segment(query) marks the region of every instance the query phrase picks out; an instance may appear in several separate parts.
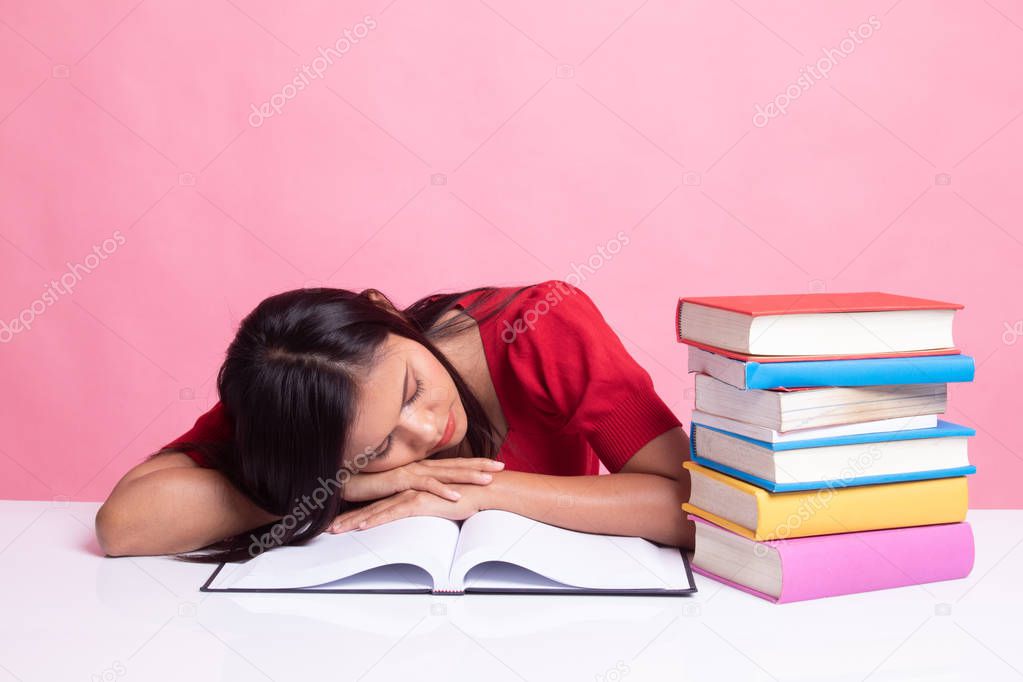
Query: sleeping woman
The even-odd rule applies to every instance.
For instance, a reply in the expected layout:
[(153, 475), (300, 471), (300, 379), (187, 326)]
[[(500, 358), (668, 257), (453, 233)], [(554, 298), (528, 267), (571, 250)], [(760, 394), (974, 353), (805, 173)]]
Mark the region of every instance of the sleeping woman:
[[(681, 463), (688, 455), (688, 438), (678, 419), (656, 394), (649, 374), (633, 359), (587, 294), (565, 281), (555, 280), (522, 287), (484, 287), (458, 293), (431, 295), (400, 311), (377, 290), (305, 289), (284, 292), (263, 300), (241, 323), (217, 376), (219, 401), (188, 431), (124, 474), (96, 515), (99, 546), (110, 556), (170, 554), (187, 561), (242, 561), (254, 556), (257, 539), (273, 538), (272, 546), (300, 544), (320, 534), (356, 531), (408, 516), (431, 515), (460, 521), (484, 509), (501, 509), (571, 530), (641, 537), (667, 546), (693, 547), (694, 529), (679, 507), (689, 497), (689, 478)], [(260, 540), (258, 551), (273, 549)], [(609, 473), (598, 475), (601, 462)]]

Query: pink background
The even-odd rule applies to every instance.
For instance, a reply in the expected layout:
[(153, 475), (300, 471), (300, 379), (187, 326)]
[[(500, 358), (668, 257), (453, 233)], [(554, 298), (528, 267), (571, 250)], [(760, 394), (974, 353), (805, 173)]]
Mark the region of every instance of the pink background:
[[(974, 385), (952, 385), (948, 419), (973, 426), (971, 507), (1021, 507), (1021, 418), (1011, 390), (1020, 384), (1023, 349), (1021, 151), (1023, 144), (1023, 7), (1007, 0), (808, 3), (634, 1), (630, 2), (394, 1), (289, 3), (212, 0), (113, 0), (84, 4), (65, 1), (0, 3), (0, 320), (32, 316), (31, 328), (2, 335), (0, 366), (5, 385), (0, 413), (0, 498), (102, 500), (121, 474), (158, 446), (183, 432), (216, 400), (214, 376), (239, 318), (268, 294), (305, 285), (379, 288), (403, 305), (434, 291), (580, 277), (579, 285), (591, 295), (681, 419), (687, 419), (693, 397), (683, 349), (673, 338), (672, 316), (677, 295), (878, 290), (959, 301), (956, 341), (979, 364)], [(363, 37), (299, 92), (283, 87), (360, 21)], [(753, 113), (802, 79), (811, 84), (791, 99), (785, 114), (753, 124)], [(250, 126), (253, 108), (284, 92), (280, 113)], [(80, 276), (72, 292), (55, 294), (47, 288), (77, 264)], [(829, 51), (834, 63), (827, 80), (801, 72)], [(837, 58), (834, 51), (863, 23), (870, 34)], [(615, 239), (622, 248), (607, 258), (597, 250)]]

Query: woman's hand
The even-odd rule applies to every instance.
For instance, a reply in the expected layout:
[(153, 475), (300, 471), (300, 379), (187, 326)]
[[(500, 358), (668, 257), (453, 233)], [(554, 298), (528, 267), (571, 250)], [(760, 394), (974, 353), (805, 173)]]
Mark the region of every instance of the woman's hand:
[(456, 486), (446, 485), (455, 483), (486, 485), (492, 481), (491, 472), (503, 470), (504, 462), (483, 458), (444, 458), (435, 460), (427, 459), (419, 460), (386, 471), (371, 473), (367, 472), (353, 474), (342, 488), (343, 500), (357, 502), (385, 498), (407, 491), (417, 491), (428, 492), (441, 498), (456, 501), (460, 498)]
[(347, 512), (338, 516), (325, 532), (335, 534), (353, 530), (362, 530), (397, 519), (413, 516), (436, 516), (454, 520), (463, 520), (482, 510), (483, 497), (487, 492), (485, 487), (469, 484), (456, 484), (449, 487), (460, 493), (459, 499), (453, 501), (440, 497), (434, 493), (420, 490), (407, 490), (378, 501), (365, 507)]

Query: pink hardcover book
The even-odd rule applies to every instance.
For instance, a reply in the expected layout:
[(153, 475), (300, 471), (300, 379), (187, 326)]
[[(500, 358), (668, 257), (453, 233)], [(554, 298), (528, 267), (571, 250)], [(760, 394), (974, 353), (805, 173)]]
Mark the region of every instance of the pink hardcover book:
[[(968, 576), (974, 564), (974, 541), (971, 528), (967, 522), (909, 527), (794, 538), (757, 543), (700, 518), (690, 515), (697, 525), (696, 551), (692, 564), (693, 571), (776, 603), (791, 602), (962, 578)], [(717, 573), (706, 567), (728, 553), (721, 550), (728, 547), (735, 551), (730, 569), (722, 565)], [(700, 548), (702, 538), (708, 553), (701, 558)]]

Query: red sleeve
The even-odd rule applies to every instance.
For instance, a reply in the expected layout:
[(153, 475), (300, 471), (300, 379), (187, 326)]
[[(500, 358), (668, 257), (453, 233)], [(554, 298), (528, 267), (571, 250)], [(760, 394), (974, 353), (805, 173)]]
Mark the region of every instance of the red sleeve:
[(652, 439), (682, 424), (655, 391), (650, 374), (635, 361), (589, 297), (579, 289), (563, 281), (554, 280), (537, 286), (522, 296), (522, 303), (515, 315), (520, 331), (510, 343), (509, 358), (518, 379), (560, 421), (562, 429), (583, 434), (610, 473), (617, 473), (638, 450)]
[[(191, 429), (163, 447), (167, 448), (182, 442), (221, 442), (230, 440), (233, 436), (233, 427), (226, 414), (223, 404), (219, 400), (212, 408), (198, 418)], [(208, 466), (199, 452), (195, 450), (185, 450), (184, 452), (200, 466)]]

